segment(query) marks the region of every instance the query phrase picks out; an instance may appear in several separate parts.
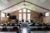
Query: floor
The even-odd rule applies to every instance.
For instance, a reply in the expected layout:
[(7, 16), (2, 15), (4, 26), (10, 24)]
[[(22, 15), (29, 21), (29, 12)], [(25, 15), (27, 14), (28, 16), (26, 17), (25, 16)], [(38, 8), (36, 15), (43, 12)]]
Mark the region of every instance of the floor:
[[(33, 33), (50, 33), (50, 31), (32, 31), (34, 32), (30, 32)], [(1, 33), (18, 33), (16, 32), (0, 32)]]
[(0, 32), (1, 33), (17, 33), (15, 32)]
[(50, 31), (32, 31), (34, 32), (30, 32), (33, 33), (50, 33)]

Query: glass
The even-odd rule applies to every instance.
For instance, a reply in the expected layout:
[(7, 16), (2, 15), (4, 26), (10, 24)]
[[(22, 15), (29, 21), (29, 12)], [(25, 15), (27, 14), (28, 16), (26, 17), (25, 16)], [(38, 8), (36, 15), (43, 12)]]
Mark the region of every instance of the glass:
[(19, 10), (19, 12), (22, 12), (22, 10)]
[(27, 18), (29, 21), (30, 17), (30, 14), (27, 14)]
[(23, 14), (23, 19), (26, 20), (26, 13)]
[(22, 14), (19, 14), (19, 19), (21, 22), (22, 18)]
[(44, 14), (46, 15), (44, 16), (49, 16), (49, 12), (48, 12)]
[(3, 13), (1, 13), (1, 17), (5, 17), (5, 14)]
[(26, 9), (23, 9), (23, 12), (26, 12)]
[(30, 10), (27, 10), (27, 12), (30, 12)]

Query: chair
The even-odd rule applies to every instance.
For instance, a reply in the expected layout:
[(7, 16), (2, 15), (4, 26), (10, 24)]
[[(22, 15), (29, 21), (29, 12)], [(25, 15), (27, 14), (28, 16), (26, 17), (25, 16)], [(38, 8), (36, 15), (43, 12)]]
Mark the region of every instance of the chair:
[(34, 23), (29, 26), (35, 26), (35, 23)]
[(12, 22), (12, 26), (15, 26), (14, 22), (13, 24)]
[(14, 32), (15, 31), (18, 31), (18, 28), (17, 27), (13, 27)]
[(7, 24), (7, 26), (10, 26), (10, 24)]
[(5, 27), (1, 30), (3, 31), (7, 31), (7, 28)]
[(37, 28), (38, 31), (42, 31), (44, 29), (40, 28)]
[(39, 24), (39, 26), (42, 26), (42, 24)]
[(45, 30), (49, 30), (49, 27), (45, 26), (47, 27), (43, 28)]
[(47, 24), (43, 24), (43, 26), (47, 26)]

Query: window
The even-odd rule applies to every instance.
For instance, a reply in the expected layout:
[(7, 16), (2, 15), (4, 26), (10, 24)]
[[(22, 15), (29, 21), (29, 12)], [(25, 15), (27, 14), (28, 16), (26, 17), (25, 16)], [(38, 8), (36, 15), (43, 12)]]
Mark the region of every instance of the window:
[(27, 10), (27, 12), (30, 12), (30, 10)]
[(30, 10), (24, 9), (20, 10), (19, 11), (19, 20), (22, 20), (23, 19), (25, 23), (26, 20), (30, 21)]
[(19, 13), (23, 12), (21, 11), (23, 10), (19, 10)]
[(27, 14), (27, 19), (30, 20), (30, 14)]
[(26, 21), (26, 13), (24, 13), (23, 16), (24, 21)]
[(49, 16), (49, 12), (48, 12), (44, 14), (46, 15), (44, 16)]
[(22, 10), (19, 10), (19, 21), (23, 20), (22, 19)]
[(30, 12), (32, 11), (28, 10), (27, 11), (27, 19), (30, 23)]
[(21, 22), (22, 18), (22, 14), (19, 14), (19, 19)]
[(3, 13), (1, 13), (1, 17), (5, 17), (5, 14)]
[(23, 12), (26, 12), (26, 9), (23, 9)]
[(23, 9), (23, 17), (25, 23), (26, 20), (26, 9)]

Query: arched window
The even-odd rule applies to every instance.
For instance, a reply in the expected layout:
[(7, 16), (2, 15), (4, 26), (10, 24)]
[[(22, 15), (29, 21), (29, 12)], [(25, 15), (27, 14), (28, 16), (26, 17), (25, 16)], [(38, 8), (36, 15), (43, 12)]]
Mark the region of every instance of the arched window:
[(23, 19), (25, 23), (26, 20), (30, 21), (30, 10), (24, 8), (24, 9), (19, 10), (19, 21)]
[(19, 21), (23, 20), (22, 19), (22, 10), (19, 10)]

